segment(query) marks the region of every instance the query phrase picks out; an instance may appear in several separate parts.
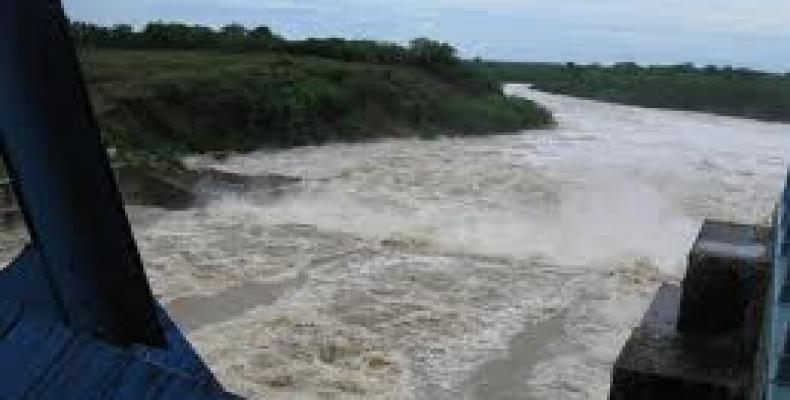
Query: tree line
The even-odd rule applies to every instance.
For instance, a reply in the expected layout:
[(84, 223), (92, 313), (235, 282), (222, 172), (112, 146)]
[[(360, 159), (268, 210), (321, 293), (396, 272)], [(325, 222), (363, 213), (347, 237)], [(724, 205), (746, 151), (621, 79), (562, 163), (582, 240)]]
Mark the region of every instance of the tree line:
[(460, 64), (456, 49), (449, 44), (425, 38), (418, 38), (411, 41), (405, 46), (394, 43), (370, 40), (350, 40), (339, 38), (311, 38), (304, 40), (288, 40), (274, 32), (267, 25), (250, 28), (240, 24), (230, 24), (217, 28), (206, 26), (164, 22), (152, 22), (139, 29), (126, 24), (120, 24), (108, 27), (91, 23), (75, 21), (71, 23), (71, 32), (76, 43), (82, 47), (91, 47), (133, 49), (204, 49), (240, 51), (271, 51), (323, 57), (344, 61), (374, 63), (394, 65), (414, 65), (439, 69)]
[(591, 64), (507, 63), (479, 62), (474, 64), (477, 69), (503, 81), (532, 83), (535, 89), (611, 102), (651, 107), (697, 111), (775, 121), (790, 121), (790, 74), (773, 73), (729, 66), (697, 66), (691, 63), (643, 66), (630, 62), (623, 62), (610, 65)]

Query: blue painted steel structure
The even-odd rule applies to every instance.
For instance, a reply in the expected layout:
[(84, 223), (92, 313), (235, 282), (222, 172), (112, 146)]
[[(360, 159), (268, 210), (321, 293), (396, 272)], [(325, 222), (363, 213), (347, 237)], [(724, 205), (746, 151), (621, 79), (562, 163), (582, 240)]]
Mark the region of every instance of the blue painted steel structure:
[(772, 283), (767, 298), (767, 313), (765, 335), (765, 351), (767, 366), (767, 372), (764, 377), (766, 390), (764, 394), (767, 400), (790, 400), (790, 275), (788, 271), (790, 264), (790, 173), (788, 179), (782, 194), (774, 217), (773, 259)]
[(33, 399), (85, 400), (90, 399), (234, 399), (238, 397), (226, 393), (152, 295), (99, 131), (81, 75), (75, 51), (68, 34), (68, 25), (59, 0), (0, 0), (0, 144), (32, 241), (11, 265), (0, 271), (0, 400)]

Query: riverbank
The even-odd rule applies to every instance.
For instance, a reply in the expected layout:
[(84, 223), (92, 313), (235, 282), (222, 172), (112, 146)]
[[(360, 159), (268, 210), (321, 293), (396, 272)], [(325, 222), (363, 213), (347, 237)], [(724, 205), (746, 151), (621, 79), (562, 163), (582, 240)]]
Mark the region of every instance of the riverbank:
[(263, 148), (277, 148), (338, 142), (351, 142), (392, 137), (423, 137), (483, 135), (551, 126), (554, 122), (551, 114), (533, 102), (503, 95), (499, 89), (486, 89), (447, 79), (415, 66), (347, 62), (308, 56), (271, 53), (238, 53), (209, 50), (117, 50), (84, 48), (80, 55), (101, 127), (109, 146), (116, 148), (120, 157), (133, 164), (150, 157), (173, 159), (173, 155), (207, 152), (246, 151)]
[(469, 63), (471, 68), (494, 79), (505, 82), (523, 82), (532, 84), (535, 89), (552, 93), (569, 95), (613, 103), (665, 109), (696, 111), (728, 116), (743, 117), (767, 121), (790, 122), (790, 75), (737, 68), (717, 66), (697, 67), (691, 64), (642, 66), (632, 63), (618, 63), (613, 66), (547, 63), (490, 62)]

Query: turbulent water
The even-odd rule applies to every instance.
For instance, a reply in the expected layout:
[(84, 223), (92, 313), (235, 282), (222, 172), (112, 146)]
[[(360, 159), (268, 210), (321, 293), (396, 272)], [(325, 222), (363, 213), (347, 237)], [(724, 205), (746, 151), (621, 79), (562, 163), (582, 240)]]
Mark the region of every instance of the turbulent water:
[(685, 256), (703, 218), (766, 222), (790, 159), (790, 126), (721, 117), (613, 105), (542, 93), (517, 85), (506, 88), (511, 94), (528, 97), (548, 106), (560, 120), (557, 129), (498, 136), (430, 141), (396, 140), (365, 144), (334, 145), (238, 156), (222, 162), (193, 158), (192, 164), (248, 174), (275, 173), (303, 177), (303, 182), (276, 196), (269, 191), (225, 196), (197, 209), (177, 212), (134, 209), (135, 229), (155, 291), (189, 332), (189, 337), (228, 388), (254, 399), (606, 399), (611, 365), (631, 328), (636, 325), (660, 282), (682, 278)]

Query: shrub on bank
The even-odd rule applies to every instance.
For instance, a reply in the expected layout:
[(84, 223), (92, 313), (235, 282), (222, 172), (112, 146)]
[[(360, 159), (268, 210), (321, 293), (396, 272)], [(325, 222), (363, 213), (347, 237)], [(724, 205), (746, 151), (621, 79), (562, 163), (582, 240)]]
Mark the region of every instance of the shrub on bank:
[(99, 121), (111, 144), (123, 150), (149, 149), (163, 153), (173, 153), (254, 149), (261, 147), (284, 147), (407, 135), (425, 136), (424, 132), (449, 135), (507, 132), (547, 126), (552, 123), (551, 114), (531, 101), (503, 96), (498, 89), (453, 83), (417, 66), (400, 66), (336, 61), (322, 58), (283, 55), (171, 50), (143, 51), (93, 49), (84, 51), (82, 56), (87, 82), (95, 100)]

